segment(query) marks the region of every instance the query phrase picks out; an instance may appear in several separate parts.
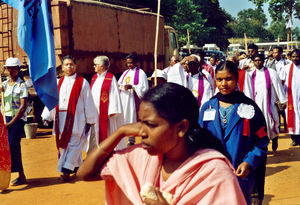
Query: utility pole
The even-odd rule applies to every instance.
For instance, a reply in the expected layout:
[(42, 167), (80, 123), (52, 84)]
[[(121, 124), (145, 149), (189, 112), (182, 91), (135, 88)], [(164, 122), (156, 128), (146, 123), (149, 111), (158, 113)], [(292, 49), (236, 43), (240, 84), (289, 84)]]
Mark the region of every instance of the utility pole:
[[(292, 41), (292, 26), (293, 28), (292, 21), (292, 11), (293, 13), (292, 9), (294, 8), (292, 8), (294, 1), (292, 0), (290, 0), (289, 5), (289, 19), (286, 27), (287, 29), (287, 41), (290, 42)], [(287, 48), (289, 51), (289, 44)]]

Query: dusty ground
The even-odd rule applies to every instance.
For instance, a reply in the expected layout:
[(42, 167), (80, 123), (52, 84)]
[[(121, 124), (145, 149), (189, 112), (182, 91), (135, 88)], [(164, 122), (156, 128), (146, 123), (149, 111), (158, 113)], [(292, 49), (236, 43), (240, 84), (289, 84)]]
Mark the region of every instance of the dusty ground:
[[(57, 158), (57, 153), (55, 145), (55, 138), (50, 135), (50, 130), (40, 130), (36, 139), (22, 139), (22, 149), (24, 168), (28, 181), (28, 185), (24, 185), (16, 187), (11, 186), (0, 194), (0, 205), (13, 205), (17, 204), (24, 205), (46, 205), (51, 204), (78, 205), (86, 204), (90, 205), (99, 204), (104, 204), (105, 195), (103, 182), (89, 182), (75, 181), (71, 183), (63, 183), (59, 176), (59, 174), (56, 170)], [(282, 135), (279, 140), (279, 150), (274, 154), (269, 151), (266, 177), (265, 196), (264, 205), (293, 205), (300, 204), (300, 147), (292, 148), (289, 146), (290, 140), (287, 135)], [(16, 178), (17, 174), (12, 174), (12, 179)]]

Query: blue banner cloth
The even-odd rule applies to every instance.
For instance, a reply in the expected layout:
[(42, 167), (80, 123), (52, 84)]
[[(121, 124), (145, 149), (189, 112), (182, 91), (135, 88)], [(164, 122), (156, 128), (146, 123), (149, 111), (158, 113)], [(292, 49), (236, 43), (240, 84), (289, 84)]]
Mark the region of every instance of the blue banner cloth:
[(20, 46), (27, 54), (29, 58), (29, 71), (35, 90), (42, 101), (49, 110), (53, 109), (58, 103), (58, 93), (56, 73), (56, 62), (54, 38), (53, 25), (51, 7), (51, 0), (4, 0), (2, 1), (18, 10), (18, 41)]

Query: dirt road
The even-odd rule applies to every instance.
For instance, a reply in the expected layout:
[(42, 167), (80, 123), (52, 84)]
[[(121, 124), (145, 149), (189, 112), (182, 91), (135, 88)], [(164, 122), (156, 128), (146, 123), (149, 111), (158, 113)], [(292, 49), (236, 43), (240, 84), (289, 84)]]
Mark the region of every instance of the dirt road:
[[(50, 130), (40, 130), (36, 139), (22, 139), (22, 153), (25, 172), (29, 184), (16, 187), (11, 186), (0, 194), (0, 205), (13, 205), (17, 204), (24, 205), (61, 205), (59, 204), (68, 205), (85, 205), (104, 204), (105, 195), (103, 182), (90, 182), (74, 181), (71, 183), (65, 183), (60, 179), (59, 174), (56, 170), (57, 160), (57, 151), (55, 145), (55, 138), (50, 135)], [(279, 140), (279, 150), (274, 154), (269, 151), (266, 177), (265, 196), (264, 205), (300, 205), (300, 147), (292, 148), (289, 146), (290, 140), (288, 136), (282, 135)], [(17, 174), (12, 174), (12, 179), (16, 178)]]

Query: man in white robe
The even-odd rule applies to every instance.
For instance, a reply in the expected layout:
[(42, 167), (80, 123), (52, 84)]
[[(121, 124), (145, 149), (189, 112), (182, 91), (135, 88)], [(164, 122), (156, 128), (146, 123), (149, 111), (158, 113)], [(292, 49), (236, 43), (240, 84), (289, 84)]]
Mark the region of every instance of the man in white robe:
[(199, 111), (201, 107), (201, 106), (210, 99), (213, 95), (213, 86), (209, 80), (208, 79), (206, 75), (210, 76), (209, 73), (203, 74), (205, 73), (201, 73), (205, 70), (201, 70), (201, 67), (199, 67), (199, 61), (197, 57), (195, 56), (189, 56), (191, 57), (187, 57), (189, 70), (191, 75), (188, 79), (188, 89), (190, 89), (197, 100), (199, 105)]
[(174, 55), (170, 58), (169, 62), (169, 66), (163, 70), (164, 72), (168, 73), (173, 66), (177, 63), (179, 62), (179, 57), (175, 55)]
[[(58, 165), (58, 172), (62, 172), (61, 176), (65, 182), (70, 180), (70, 174), (75, 173), (81, 164), (82, 162), (82, 151), (86, 143), (89, 130), (89, 127), (96, 123), (97, 115), (97, 111), (94, 104), (89, 84), (85, 79), (83, 79), (79, 97), (78, 98), (76, 106), (73, 125), (68, 127), (72, 127), (70, 139), (67, 141), (67, 145), (65, 146), (58, 144), (56, 145), (60, 151), (60, 155)], [(62, 80), (57, 81), (60, 86), (59, 97), (59, 103), (58, 107), (50, 112), (45, 108), (42, 114), (43, 121), (51, 121), (55, 119), (59, 123), (58, 127), (54, 122), (54, 132), (59, 135), (55, 137), (61, 141), (63, 132), (70, 133), (70, 130), (65, 130), (65, 123), (69, 123), (69, 116), (67, 119), (67, 114), (69, 111), (69, 103), (76, 103), (72, 99), (71, 93), (76, 83), (79, 82), (75, 80), (82, 78), (82, 77), (77, 76), (76, 71), (77, 66), (74, 58), (70, 56), (65, 56), (62, 61), (62, 69), (64, 73)]]
[(248, 56), (249, 54), (248, 58), (246, 58), (240, 61), (239, 64), (239, 68), (244, 70), (248, 70), (246, 71), (250, 72), (252, 71), (255, 70), (255, 67), (253, 59), (254, 61), (254, 56), (258, 54), (258, 46), (254, 44), (249, 44), (248, 47)]
[(181, 63), (176, 63), (176, 64), (172, 66), (172, 67), (167, 73), (167, 82), (170, 82), (175, 83), (181, 85), (185, 87), (187, 87), (187, 79), (185, 70)]
[[(292, 144), (290, 145), (295, 146), (300, 145), (300, 79), (300, 49), (296, 49), (291, 52), (292, 63), (287, 65), (282, 69), (280, 74), (280, 78), (284, 83), (284, 89), (286, 94), (288, 98), (288, 103), (286, 111), (286, 115), (288, 123), (288, 129), (290, 136), (291, 134)], [(291, 121), (294, 120), (294, 126), (290, 126), (289, 119), (289, 117)], [(290, 103), (289, 101), (289, 97), (291, 98)], [(291, 92), (288, 91), (290, 90)], [(291, 113), (288, 112), (290, 111)]]
[(272, 51), (273, 60), (266, 63), (265, 66), (265, 67), (275, 69), (273, 70), (277, 70), (276, 71), (279, 76), (282, 69), (287, 63), (283, 57), (282, 59), (283, 48), (279, 46), (277, 46), (273, 48)]
[[(145, 73), (142, 69), (137, 66), (137, 57), (135, 53), (131, 53), (126, 57), (126, 61), (128, 69), (124, 71), (124, 72), (119, 79), (118, 84), (119, 84), (120, 94), (123, 111), (124, 120), (124, 124), (134, 123), (138, 120), (137, 115), (140, 99), (143, 95), (149, 88), (147, 77)], [(129, 145), (135, 144), (135, 137), (129, 137), (128, 144)]]
[(268, 137), (272, 140), (272, 150), (276, 151), (278, 147), (279, 123), (279, 117), (276, 105), (277, 100), (282, 104), (284, 104), (288, 101), (285, 94), (280, 80), (278, 75), (275, 70), (264, 67), (264, 55), (259, 54), (254, 57), (254, 62), (256, 69), (251, 73), (251, 77), (253, 93), (253, 99), (259, 107), (263, 113), (266, 120)]
[[(111, 74), (112, 77), (110, 82), (108, 99), (107, 99), (102, 91), (103, 82), (108, 79), (107, 73), (109, 68), (109, 58), (105, 56), (97, 56), (94, 60), (94, 67), (96, 74), (92, 77), (91, 88), (92, 94), (95, 106), (96, 106), (98, 117), (93, 131), (94, 135), (91, 135), (90, 141), (89, 146), (90, 144), (89, 150), (90, 150), (97, 146), (101, 143), (99, 140), (99, 125), (99, 121), (101, 117), (99, 118), (100, 113), (99, 113), (101, 105), (101, 99), (104, 103), (108, 100), (108, 108), (107, 112), (108, 116), (104, 116), (108, 118), (107, 132), (107, 136), (109, 136), (123, 124), (123, 117), (122, 106), (120, 96), (120, 92), (118, 88), (118, 84), (115, 77)], [(117, 150), (125, 148), (127, 145), (126, 138), (123, 138), (117, 146), (116, 149)]]

